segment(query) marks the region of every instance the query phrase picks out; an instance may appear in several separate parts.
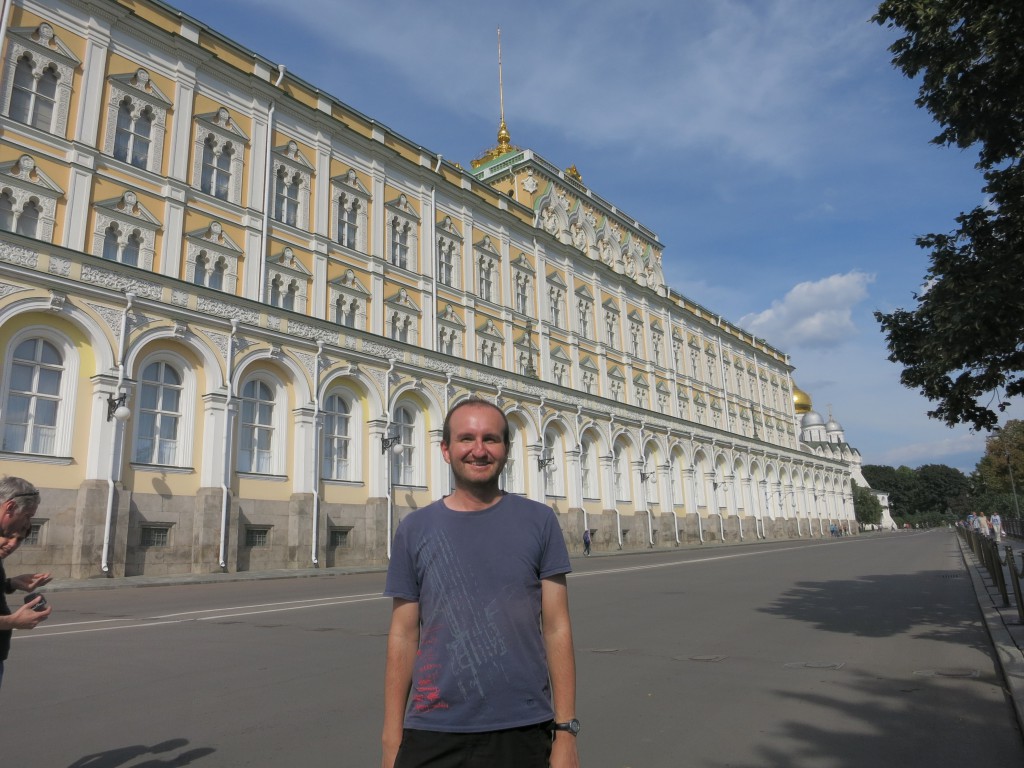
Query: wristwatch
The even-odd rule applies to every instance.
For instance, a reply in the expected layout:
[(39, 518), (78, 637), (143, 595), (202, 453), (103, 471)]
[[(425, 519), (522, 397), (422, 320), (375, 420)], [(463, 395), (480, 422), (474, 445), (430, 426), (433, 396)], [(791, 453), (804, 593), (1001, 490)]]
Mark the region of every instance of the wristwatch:
[(560, 731), (568, 731), (574, 736), (578, 735), (581, 729), (581, 725), (579, 719), (573, 718), (567, 722), (561, 723), (555, 723), (553, 726), (553, 730)]

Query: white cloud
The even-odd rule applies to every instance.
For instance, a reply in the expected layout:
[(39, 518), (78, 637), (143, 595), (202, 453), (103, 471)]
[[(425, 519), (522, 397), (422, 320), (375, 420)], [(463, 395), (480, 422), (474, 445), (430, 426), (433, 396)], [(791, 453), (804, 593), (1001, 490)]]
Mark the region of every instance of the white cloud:
[(773, 301), (771, 307), (761, 312), (744, 316), (739, 323), (742, 327), (782, 349), (830, 347), (841, 344), (855, 334), (857, 330), (852, 319), (852, 308), (868, 296), (867, 286), (874, 281), (875, 275), (857, 271), (852, 271), (846, 274), (836, 274), (814, 282), (802, 282), (790, 290), (782, 300)]

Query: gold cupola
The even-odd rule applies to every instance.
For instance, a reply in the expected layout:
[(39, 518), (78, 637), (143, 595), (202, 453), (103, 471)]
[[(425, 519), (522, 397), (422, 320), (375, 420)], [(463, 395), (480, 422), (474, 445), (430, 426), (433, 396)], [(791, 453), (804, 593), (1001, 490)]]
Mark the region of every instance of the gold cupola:
[(812, 401), (810, 396), (804, 391), (797, 387), (794, 382), (792, 389), (792, 395), (795, 412), (800, 415), (808, 413), (812, 410)]

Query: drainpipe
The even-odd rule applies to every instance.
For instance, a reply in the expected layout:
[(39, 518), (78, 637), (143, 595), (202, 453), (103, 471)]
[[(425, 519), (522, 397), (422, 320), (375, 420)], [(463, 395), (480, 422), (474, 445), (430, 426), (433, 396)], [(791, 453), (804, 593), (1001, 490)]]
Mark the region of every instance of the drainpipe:
[[(392, 453), (387, 452), (384, 459), (386, 471), (387, 526), (386, 524), (387, 536), (386, 554), (390, 561), (392, 554), (393, 522), (393, 491), (391, 457)], [(396, 358), (389, 358), (389, 366), (385, 379), (385, 395), (386, 425), (382, 437), (382, 441), (389, 436), (391, 421), (391, 375), (395, 368)]]
[(321, 404), (320, 377), (322, 372), (323, 356), (323, 342), (318, 340), (315, 370), (314, 393), (314, 425), (313, 468), (312, 472), (313, 486), (312, 532), (311, 543), (311, 561), (314, 568), (319, 568), (318, 551), (319, 526), (321, 502), (320, 491), (320, 455), (322, 426), (320, 422)]
[[(584, 499), (583, 476), (583, 466), (581, 461), (579, 466), (580, 478), (580, 502), (583, 513), (584, 530), (589, 530), (589, 521)], [(582, 435), (581, 431), (582, 423), (582, 406), (577, 404), (576, 418), (575, 416), (578, 444), (578, 453), (582, 461)]]
[[(9, 18), (13, 1), (14, 0), (3, 0), (2, 11), (2, 19), (0, 19), (0, 46), (6, 38), (6, 35), (9, 24)], [(3, 62), (0, 61), (0, 69), (3, 66)], [(2, 74), (2, 68), (0, 71)]]
[(224, 430), (223, 449), (224, 463), (221, 487), (222, 493), (221, 516), (221, 527), (219, 553), (219, 565), (221, 569), (227, 570), (226, 556), (229, 504), (229, 486), (232, 464), (231, 449), (232, 443), (231, 439), (232, 427), (231, 410), (230, 406), (233, 398), (233, 376), (234, 362), (233, 357), (235, 338), (238, 328), (238, 320), (234, 318), (231, 321), (231, 332), (229, 338), (226, 369), (227, 373), (226, 385), (227, 389), (224, 411)]
[[(274, 115), (276, 110), (276, 101), (271, 100), (268, 112), (267, 135), (265, 154), (265, 187), (264, 208), (262, 216), (262, 233), (260, 255), (258, 267), (259, 269), (258, 302), (263, 303), (265, 299), (265, 274), (269, 241), (269, 213), (272, 200), (272, 147)], [(286, 69), (284, 64), (278, 66), (279, 76), (274, 84), (275, 88), (279, 87), (285, 75)]]
[[(108, 487), (101, 566), (103, 573), (110, 575), (110, 543), (113, 519), (113, 511), (116, 479), (119, 479), (123, 456), (124, 424), (120, 419), (114, 418), (114, 442), (110, 472), (108, 478)], [(119, 338), (118, 378), (116, 391), (119, 396), (122, 392), (124, 377), (124, 362), (127, 343), (128, 317), (135, 295), (129, 292), (125, 294), (126, 304), (122, 314)], [(4, 26), (6, 26), (7, 10), (5, 6), (4, 15)]]

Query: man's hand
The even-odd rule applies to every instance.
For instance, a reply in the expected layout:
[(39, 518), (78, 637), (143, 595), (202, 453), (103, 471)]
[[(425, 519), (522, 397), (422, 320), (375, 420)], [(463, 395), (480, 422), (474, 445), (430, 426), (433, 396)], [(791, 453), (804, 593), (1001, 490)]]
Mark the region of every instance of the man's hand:
[(577, 748), (577, 737), (568, 732), (556, 730), (549, 763), (552, 768), (579, 768), (579, 758)]
[(6, 617), (7, 628), (23, 630), (30, 630), (35, 628), (38, 624), (47, 619), (52, 611), (52, 607), (48, 606), (42, 611), (38, 611), (33, 610), (33, 606), (37, 605), (42, 599), (42, 597), (38, 597), (30, 602), (25, 604), (11, 615)]
[(13, 589), (31, 592), (38, 588), (47, 584), (52, 580), (51, 574), (47, 573), (38, 573), (36, 574), (22, 574), (18, 576), (9, 578)]

